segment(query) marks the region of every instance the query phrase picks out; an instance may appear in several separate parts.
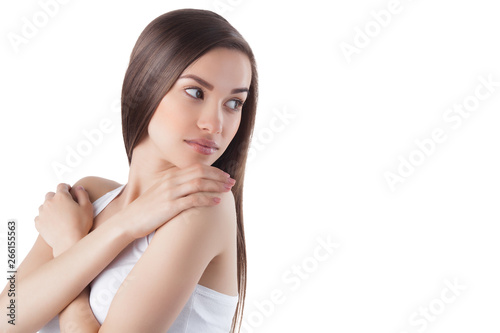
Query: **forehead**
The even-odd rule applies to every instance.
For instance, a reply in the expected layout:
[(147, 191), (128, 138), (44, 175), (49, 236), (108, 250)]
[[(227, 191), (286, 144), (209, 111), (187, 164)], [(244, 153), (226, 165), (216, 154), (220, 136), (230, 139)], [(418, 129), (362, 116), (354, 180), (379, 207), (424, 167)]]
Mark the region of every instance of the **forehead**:
[(183, 71), (182, 75), (193, 74), (201, 78), (214, 85), (214, 89), (223, 90), (231, 90), (235, 88), (249, 88), (251, 80), (251, 67), (249, 59), (246, 54), (239, 51), (223, 48), (216, 48), (208, 52), (199, 58)]

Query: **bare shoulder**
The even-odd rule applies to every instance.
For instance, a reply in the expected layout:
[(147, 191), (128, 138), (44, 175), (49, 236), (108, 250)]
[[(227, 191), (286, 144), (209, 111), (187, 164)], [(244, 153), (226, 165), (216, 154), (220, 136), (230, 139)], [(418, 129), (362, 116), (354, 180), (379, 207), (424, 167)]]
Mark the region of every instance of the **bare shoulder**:
[(175, 234), (182, 230), (187, 233), (191, 234), (190, 239), (194, 241), (197, 238), (201, 237), (204, 241), (209, 239), (212, 244), (223, 245), (218, 249), (221, 251), (231, 244), (231, 240), (235, 238), (237, 230), (237, 218), (234, 194), (231, 191), (227, 192), (212, 192), (222, 199), (218, 205), (195, 207), (185, 210), (163, 225), (158, 229), (153, 238), (169, 238), (171, 234)]
[(227, 224), (236, 223), (236, 211), (234, 194), (231, 191), (227, 192), (206, 192), (221, 198), (220, 204), (209, 206), (202, 206), (189, 208), (176, 216), (187, 222), (211, 223), (213, 225), (214, 223)]
[(212, 206), (208, 206), (194, 207), (183, 212), (188, 217), (192, 217), (190, 220), (197, 223), (204, 224), (211, 228), (220, 228), (220, 231), (229, 231), (236, 226), (236, 211), (234, 194), (230, 191), (228, 192), (212, 192), (222, 199), (219, 204)]
[(100, 177), (94, 176), (87, 176), (77, 181), (72, 187), (70, 192), (74, 195), (73, 191), (75, 187), (80, 185), (83, 186), (89, 195), (89, 198), (92, 203), (99, 198), (108, 192), (113, 190), (122, 185), (115, 181)]

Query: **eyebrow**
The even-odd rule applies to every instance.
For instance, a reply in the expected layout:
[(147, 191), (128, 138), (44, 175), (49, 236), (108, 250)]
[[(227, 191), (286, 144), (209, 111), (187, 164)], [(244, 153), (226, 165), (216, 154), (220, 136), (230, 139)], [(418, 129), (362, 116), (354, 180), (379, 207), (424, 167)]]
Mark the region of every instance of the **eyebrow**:
[[(214, 87), (214, 86), (201, 78), (195, 75), (189, 74), (185, 74), (187, 75), (180, 76), (179, 79), (185, 78), (189, 78), (194, 80), (198, 82), (198, 83), (206, 88), (210, 91), (212, 91)], [(249, 92), (249, 89), (247, 88), (236, 88), (232, 90), (231, 89), (231, 94), (234, 94), (244, 92)]]

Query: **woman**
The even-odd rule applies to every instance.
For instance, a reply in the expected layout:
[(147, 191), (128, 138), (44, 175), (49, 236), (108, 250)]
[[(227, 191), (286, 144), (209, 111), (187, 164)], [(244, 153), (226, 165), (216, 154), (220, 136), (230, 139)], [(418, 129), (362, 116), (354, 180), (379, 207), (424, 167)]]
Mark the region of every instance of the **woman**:
[[(40, 234), (32, 249), (18, 269), (16, 284), (18, 311), (15, 327), (1, 321), (2, 332), (63, 332), (67, 331), (102, 332), (236, 332), (240, 324), (245, 295), (246, 259), (242, 209), (242, 197), (246, 158), (255, 118), (257, 95), (257, 73), (253, 52), (240, 34), (221, 16), (206, 10), (183, 9), (163, 14), (151, 22), (141, 34), (132, 52), (122, 91), (122, 129), (130, 168), (128, 182), (123, 185), (98, 177), (85, 177), (72, 186), (59, 183), (57, 193), (49, 192), (34, 223)], [(1, 304), (7, 305), (9, 301), (5, 288), (0, 297)]]

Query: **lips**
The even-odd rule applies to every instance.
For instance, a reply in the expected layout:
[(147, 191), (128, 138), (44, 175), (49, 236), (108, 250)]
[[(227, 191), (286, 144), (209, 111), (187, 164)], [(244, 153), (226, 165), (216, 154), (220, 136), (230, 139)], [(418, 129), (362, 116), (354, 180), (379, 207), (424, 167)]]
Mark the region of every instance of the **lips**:
[(219, 149), (215, 147), (210, 147), (203, 145), (200, 144), (196, 141), (189, 141), (185, 140), (186, 143), (195, 151), (201, 154), (206, 155), (210, 155), (214, 153)]
[(212, 140), (202, 139), (204, 138), (198, 138), (200, 139), (186, 140), (185, 140), (186, 142), (191, 143), (195, 143), (201, 146), (207, 147), (208, 148), (212, 148), (218, 150), (219, 148), (217, 144)]

